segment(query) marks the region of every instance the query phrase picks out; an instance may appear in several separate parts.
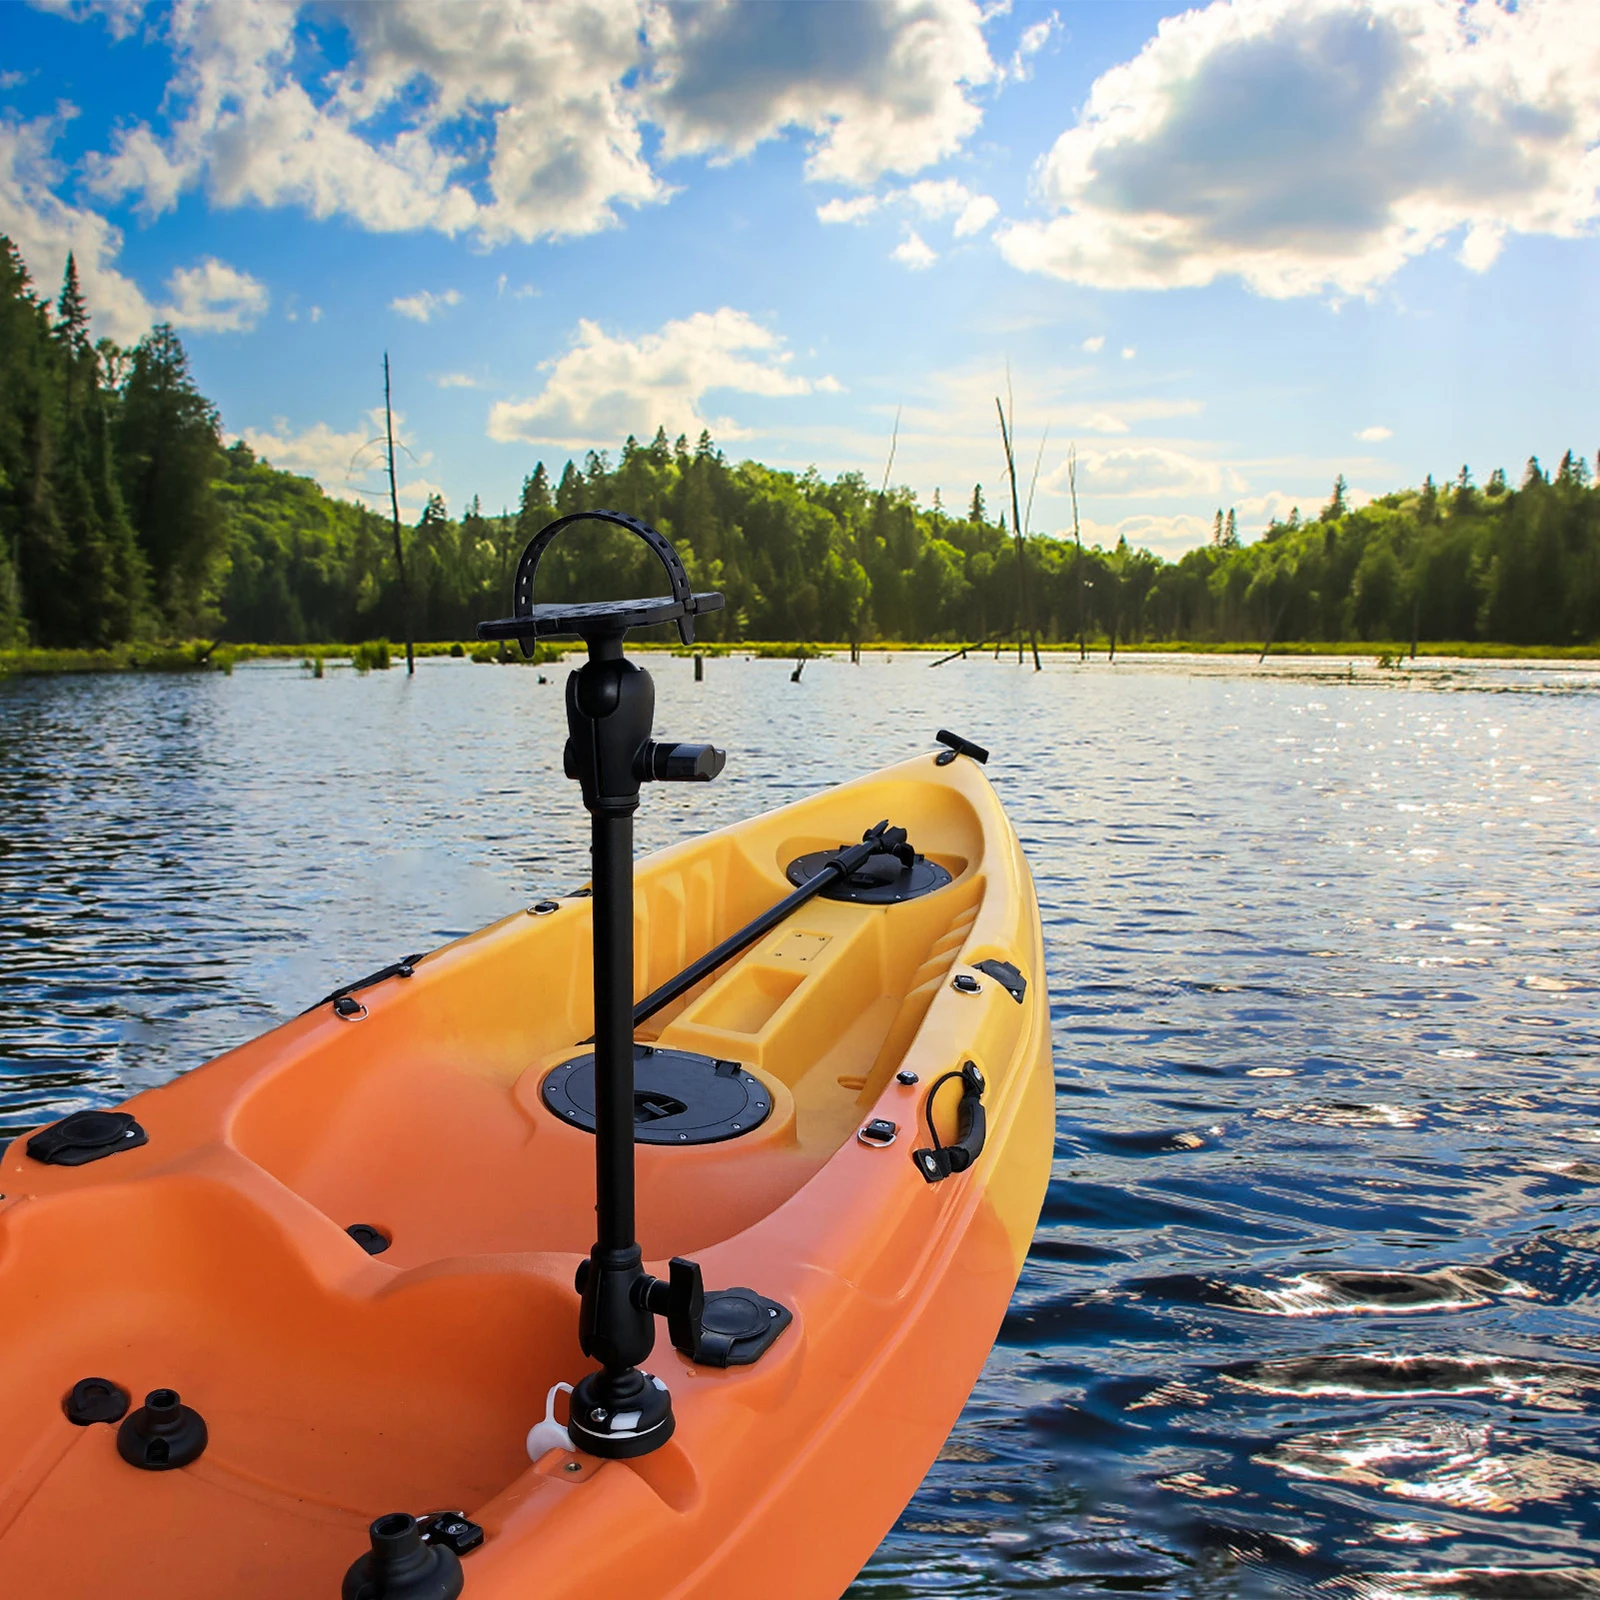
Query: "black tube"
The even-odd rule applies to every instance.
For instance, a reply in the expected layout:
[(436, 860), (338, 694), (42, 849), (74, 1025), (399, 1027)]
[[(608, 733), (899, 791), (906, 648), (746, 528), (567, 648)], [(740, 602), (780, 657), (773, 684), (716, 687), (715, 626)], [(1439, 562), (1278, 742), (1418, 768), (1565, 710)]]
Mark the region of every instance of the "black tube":
[(597, 1240), (603, 1250), (624, 1249), (634, 1246), (634, 1071), (632, 1011), (633, 945), (632, 815), (597, 811), (592, 814)]

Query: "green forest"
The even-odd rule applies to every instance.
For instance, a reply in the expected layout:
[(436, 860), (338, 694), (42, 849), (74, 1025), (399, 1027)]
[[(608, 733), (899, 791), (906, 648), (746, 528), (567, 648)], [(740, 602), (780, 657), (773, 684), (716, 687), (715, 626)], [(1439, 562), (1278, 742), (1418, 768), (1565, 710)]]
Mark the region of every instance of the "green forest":
[[(982, 642), (1017, 635), (1020, 608), (1042, 642), (1268, 641), (1453, 641), (1565, 647), (1600, 641), (1600, 494), (1585, 459), (1568, 451), (1552, 473), (1531, 459), (1513, 483), (1497, 468), (1479, 485), (1468, 470), (1352, 508), (1341, 477), (1320, 510), (1271, 524), (1251, 543), (1240, 540), (1234, 514), (1218, 509), (1211, 541), (1171, 562), (1142, 549), (1082, 547), (1066, 534), (1030, 533), (1021, 543), (975, 488), (961, 510), (921, 505), (908, 489), (875, 490), (856, 472), (831, 479), (728, 460), (708, 436), (638, 442), (526, 474), (517, 507), (487, 515), (475, 497), (455, 518), (436, 496), (403, 535), (404, 585), (388, 520), (225, 442), (218, 409), (198, 391), (178, 334), (160, 324), (129, 350), (92, 337), (73, 262), (54, 301), (35, 290), (12, 243), (0, 236), (0, 648), (98, 649), (144, 640), (200, 639), (277, 645), (349, 642), (380, 637), (457, 641), (506, 608), (520, 548), (553, 514), (610, 506), (650, 520), (677, 543), (697, 587), (723, 590), (728, 608), (702, 625), (707, 640)], [(643, 545), (614, 529), (558, 541), (541, 569), (541, 600), (653, 592), (660, 580)]]

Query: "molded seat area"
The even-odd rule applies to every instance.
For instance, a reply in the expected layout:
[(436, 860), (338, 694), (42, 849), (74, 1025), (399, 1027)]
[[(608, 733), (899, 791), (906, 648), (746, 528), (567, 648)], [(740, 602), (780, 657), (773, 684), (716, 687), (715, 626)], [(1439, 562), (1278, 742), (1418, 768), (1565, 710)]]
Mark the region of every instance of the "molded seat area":
[[(134, 1596), (269, 1591), (264, 1574), (277, 1574), (284, 1594), (319, 1594), (360, 1548), (374, 1506), (479, 1506), (528, 1469), (523, 1437), (550, 1384), (579, 1364), (570, 1293), (541, 1263), (482, 1260), (397, 1275), (334, 1234), (309, 1253), (295, 1234), (304, 1209), (280, 1194), (242, 1192), (224, 1159), (215, 1177), (194, 1171), (81, 1191), (0, 1212), (8, 1316), (6, 1365), (0, 1380), (0, 1563), (8, 1594)], [(63, 1415), (61, 1397), (87, 1376), (107, 1376), (130, 1390), (134, 1407), (150, 1389), (169, 1386), (202, 1408), (211, 1440), (201, 1459), (181, 1472), (137, 1472), (117, 1456), (115, 1426), (76, 1426)], [(184, 1539), (184, 1526), (231, 1530), (230, 1553), (217, 1568), (217, 1540)], [(147, 1520), (148, 1543), (127, 1541), (129, 1497)], [(116, 1504), (120, 1514), (102, 1530), (92, 1508)], [(210, 1568), (186, 1569), (189, 1553), (209, 1550)]]
[[(247, 1092), (230, 1120), (230, 1143), (343, 1228), (358, 1222), (378, 1227), (393, 1240), (382, 1260), (399, 1267), (477, 1252), (588, 1252), (593, 1231), (593, 1140), (545, 1108), (538, 1089), (551, 1068), (581, 1051), (592, 1024), (589, 901), (573, 897), (551, 915), (514, 917), (419, 964), (416, 976), (364, 992), (368, 1017), (336, 1027)], [(948, 790), (906, 787), (919, 812), (912, 840), (953, 871), (955, 883), (923, 898), (886, 907), (817, 899), (640, 1031), (639, 1038), (742, 1063), (772, 1092), (773, 1111), (760, 1128), (720, 1144), (638, 1148), (638, 1230), (647, 1258), (689, 1253), (743, 1231), (795, 1194), (852, 1133), (903, 1055), (975, 917), (983, 890), (980, 828), (966, 803)], [(860, 834), (854, 815), (832, 836), (776, 812), (760, 832), (713, 836), (642, 863), (636, 890), (636, 995), (642, 996), (789, 891), (783, 868), (798, 855)], [(796, 809), (820, 812), (829, 796)]]

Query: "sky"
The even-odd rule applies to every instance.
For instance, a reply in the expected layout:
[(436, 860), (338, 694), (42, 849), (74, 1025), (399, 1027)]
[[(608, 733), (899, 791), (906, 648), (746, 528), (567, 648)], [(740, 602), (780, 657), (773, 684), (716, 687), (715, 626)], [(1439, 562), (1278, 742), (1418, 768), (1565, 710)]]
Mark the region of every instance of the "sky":
[(100, 334), (129, 343), (161, 319), (176, 325), (229, 437), (347, 497), (372, 490), (386, 350), (402, 438), (402, 504), (515, 506), (526, 473), (638, 435), (710, 432), (730, 458), (893, 481), (963, 511), (980, 483), (992, 515), (1005, 505), (996, 397), (1009, 397), (1031, 529), (1071, 530), (1070, 448), (1084, 536), (1174, 554), (1209, 537), (1216, 510), (1234, 507), (1245, 539), (1297, 506), (1314, 513), (1342, 471), (1358, 500), (1470, 467), (1476, 479), (1600, 445), (1600, 7), (1591, 0), (1225, 0), (1188, 10), (1143, 0), (977, 4), (970, 0), (540, 0), (180, 0), (0, 0), (0, 221), (50, 295), (73, 250)]

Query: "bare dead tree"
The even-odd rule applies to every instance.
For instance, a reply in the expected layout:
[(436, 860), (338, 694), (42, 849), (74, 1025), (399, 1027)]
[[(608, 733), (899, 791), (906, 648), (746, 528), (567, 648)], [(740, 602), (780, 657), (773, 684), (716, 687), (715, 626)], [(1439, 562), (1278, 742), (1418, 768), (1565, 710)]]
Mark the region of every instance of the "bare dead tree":
[(386, 454), (396, 566), (400, 584), (404, 617), (407, 666), (408, 675), (414, 674), (414, 633), (410, 592), (404, 564), (403, 547), (397, 495), (394, 437), (392, 416), (390, 363), (387, 350), (384, 355)]
[(1076, 559), (1078, 597), (1080, 662), (1086, 659), (1086, 625), (1083, 559), (1076, 488), (1076, 451), (1074, 442), (1069, 447), (1067, 462), (1068, 481), (1071, 500)]
[(1025, 567), (1025, 551), (1011, 431), (1003, 405), (997, 395), (996, 402), (1008, 471), (1013, 517), (1013, 531), (1016, 549), (1019, 595), (1018, 626), (1018, 660), (1022, 662), (1023, 633), (1025, 628), (1031, 642), (1035, 671), (1042, 671), (1037, 635), (1032, 623)]

